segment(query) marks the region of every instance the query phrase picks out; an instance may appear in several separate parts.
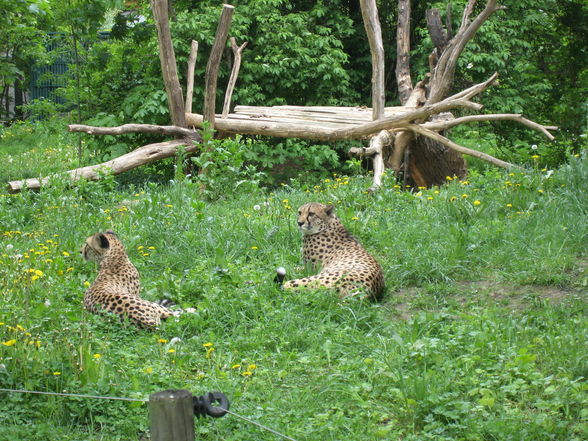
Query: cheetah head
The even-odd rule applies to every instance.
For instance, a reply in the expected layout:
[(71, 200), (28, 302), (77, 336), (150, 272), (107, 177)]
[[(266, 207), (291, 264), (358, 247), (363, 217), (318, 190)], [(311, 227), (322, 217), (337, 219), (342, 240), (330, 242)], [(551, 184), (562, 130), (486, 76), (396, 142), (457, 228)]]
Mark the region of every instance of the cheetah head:
[(335, 217), (333, 205), (325, 205), (318, 203), (308, 203), (301, 206), (298, 211), (298, 217), (297, 221), (301, 232), (305, 235), (313, 235), (328, 229), (331, 222)]
[(87, 261), (91, 261), (89, 260), (100, 262), (111, 247), (110, 240), (116, 238), (115, 234), (112, 230), (108, 230), (103, 233), (97, 233), (87, 238), (84, 244), (80, 250), (81, 256)]

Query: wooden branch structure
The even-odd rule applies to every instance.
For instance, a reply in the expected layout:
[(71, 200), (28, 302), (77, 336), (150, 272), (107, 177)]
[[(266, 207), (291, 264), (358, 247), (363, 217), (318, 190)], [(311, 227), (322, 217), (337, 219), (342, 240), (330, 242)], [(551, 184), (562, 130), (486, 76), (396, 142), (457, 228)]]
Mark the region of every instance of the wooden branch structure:
[(183, 145), (186, 152), (194, 152), (201, 148), (202, 137), (195, 129), (203, 127), (204, 121), (209, 121), (212, 128), (225, 134), (239, 134), (332, 141), (345, 140), (369, 141), (369, 147), (353, 147), (348, 153), (373, 158), (374, 169), (372, 192), (380, 187), (383, 168), (388, 167), (412, 186), (433, 186), (443, 182), (446, 175), (465, 175), (466, 165), (462, 155), (472, 156), (506, 169), (516, 166), (484, 153), (461, 146), (445, 136), (444, 131), (461, 124), (484, 121), (515, 121), (539, 132), (553, 140), (552, 131), (558, 128), (539, 124), (516, 114), (481, 114), (456, 117), (447, 112), (467, 109), (479, 112), (483, 106), (471, 100), (494, 84), (498, 75), (494, 74), (485, 81), (447, 97), (453, 81), (458, 58), (466, 45), (486, 20), (495, 12), (501, 9), (496, 0), (487, 0), (484, 9), (471, 21), (475, 0), (469, 0), (462, 14), (461, 24), (454, 36), (450, 24), (451, 9), (447, 7), (444, 30), (439, 10), (427, 11), (428, 28), (435, 46), (429, 59), (431, 71), (413, 86), (410, 73), (410, 0), (398, 0), (397, 56), (395, 73), (401, 107), (385, 107), (384, 82), (384, 55), (381, 31), (375, 0), (359, 0), (372, 58), (372, 107), (292, 106), (257, 107), (239, 105), (230, 113), (231, 99), (236, 83), (246, 42), (238, 46), (234, 37), (230, 39), (234, 62), (226, 91), (222, 114), (216, 115), (215, 108), (218, 70), (229, 32), (234, 6), (223, 5), (211, 54), (206, 67), (204, 104), (201, 114), (192, 112), (193, 76), (198, 44), (193, 40), (188, 65), (187, 93), (185, 103), (182, 98), (167, 16), (167, 0), (150, 0), (157, 27), (162, 72), (170, 109), (171, 125), (127, 124), (117, 127), (95, 127), (83, 125), (70, 125), (68, 130), (96, 135), (116, 135), (128, 133), (148, 133), (172, 136), (178, 139), (143, 146), (112, 161), (80, 168), (46, 178), (13, 181), (8, 184), (10, 193), (26, 188), (37, 189), (56, 178), (70, 177), (72, 181), (80, 179), (98, 179), (105, 174), (117, 174), (146, 163), (175, 155)]

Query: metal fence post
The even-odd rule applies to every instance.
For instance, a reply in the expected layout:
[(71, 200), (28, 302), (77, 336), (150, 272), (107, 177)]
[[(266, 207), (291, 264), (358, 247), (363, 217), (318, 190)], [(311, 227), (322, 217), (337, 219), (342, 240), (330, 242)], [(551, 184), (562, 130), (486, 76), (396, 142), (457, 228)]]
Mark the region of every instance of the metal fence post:
[(195, 441), (194, 422), (194, 408), (192, 393), (186, 390), (167, 390), (151, 394), (149, 398), (149, 405), (151, 428), (151, 441)]

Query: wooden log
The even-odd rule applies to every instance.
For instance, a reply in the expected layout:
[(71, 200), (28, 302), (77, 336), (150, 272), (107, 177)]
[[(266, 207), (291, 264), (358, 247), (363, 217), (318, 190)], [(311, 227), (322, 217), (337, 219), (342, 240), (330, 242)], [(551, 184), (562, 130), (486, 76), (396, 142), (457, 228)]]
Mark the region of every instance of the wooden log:
[(191, 44), (191, 48), (188, 62), (187, 75), (187, 86), (185, 108), (185, 113), (191, 113), (192, 111), (193, 94), (194, 76), (195, 64), (197, 56), (198, 46), (198, 42), (193, 40), (192, 40)]
[(225, 94), (224, 104), (223, 105), (222, 118), (226, 118), (230, 110), (231, 99), (236, 83), (241, 63), (242, 53), (243, 49), (247, 46), (248, 42), (244, 42), (241, 46), (237, 46), (235, 38), (231, 36), (230, 43), (232, 48), (234, 59), (230, 77)]
[(149, 395), (149, 408), (151, 428), (150, 433), (150, 437), (151, 441), (195, 441), (194, 420), (194, 407), (192, 394), (186, 390), (166, 390)]
[(376, 2), (375, 0), (360, 0), (360, 5), (365, 28), (368, 38), (370, 48), (372, 63), (372, 102), (373, 120), (377, 120), (384, 115), (385, 97), (384, 85), (385, 81), (384, 70), (384, 52), (381, 29)]
[(218, 76), (218, 72), (223, 51), (226, 45), (229, 29), (231, 24), (234, 7), (225, 3), (222, 10), (213, 45), (206, 68), (205, 81), (205, 95), (203, 113), (205, 120), (210, 122), (211, 129), (215, 127), (215, 108), (216, 92)]
[(151, 5), (157, 30), (158, 37), (161, 68), (168, 100), (170, 115), (173, 125), (180, 127), (186, 127), (185, 114), (182, 92), (178, 77), (175, 55), (171, 39), (171, 35), (169, 27), (168, 10), (168, 4), (167, 0), (151, 0)]
[(51, 179), (67, 178), (68, 177), (74, 182), (80, 179), (97, 180), (103, 175), (108, 174), (116, 175), (145, 164), (149, 163), (172, 156), (176, 154), (180, 146), (185, 146), (185, 152), (192, 152), (199, 148), (199, 144), (195, 144), (190, 140), (179, 140), (175, 140), (152, 144), (140, 147), (131, 152), (109, 161), (95, 165), (83, 167), (39, 179), (33, 178), (22, 180), (12, 181), (8, 183), (8, 189), (9, 193), (16, 193), (20, 191), (24, 188), (35, 190), (39, 189), (43, 186), (49, 184)]
[(186, 128), (173, 126), (162, 126), (146, 124), (129, 124), (113, 127), (100, 127), (85, 125), (72, 124), (67, 127), (70, 132), (82, 132), (94, 135), (117, 135), (131, 133), (147, 133), (162, 134), (178, 136), (194, 139), (199, 141), (203, 140), (198, 132)]

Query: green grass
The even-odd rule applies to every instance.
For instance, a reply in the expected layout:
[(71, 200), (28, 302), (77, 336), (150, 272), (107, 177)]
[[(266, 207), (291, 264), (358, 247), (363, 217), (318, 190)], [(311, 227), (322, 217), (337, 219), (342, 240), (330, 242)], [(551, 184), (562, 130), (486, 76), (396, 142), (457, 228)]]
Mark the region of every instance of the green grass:
[[(142, 398), (163, 389), (184, 388), (198, 394), (220, 389), (230, 397), (233, 410), (300, 440), (364, 440), (387, 439), (420, 440), (582, 440), (588, 438), (587, 292), (588, 194), (588, 159), (574, 157), (547, 179), (545, 171), (474, 173), (470, 180), (416, 193), (402, 192), (390, 182), (374, 196), (365, 194), (370, 178), (330, 176), (306, 190), (284, 186), (271, 193), (260, 190), (214, 202), (199, 200), (199, 185), (180, 178), (166, 185), (121, 186), (111, 179), (69, 187), (59, 182), (41, 192), (0, 196), (0, 387)], [(291, 276), (300, 275), (300, 237), (295, 224), (295, 207), (311, 200), (335, 203), (340, 219), (383, 264), (388, 287), (384, 302), (339, 301), (335, 293), (322, 291), (282, 292), (272, 283), (276, 266), (285, 266)], [(124, 440), (148, 438), (149, 420), (146, 404), (0, 393), (0, 439)], [(197, 311), (166, 322), (155, 332), (140, 331), (111, 317), (94, 316), (81, 310), (85, 283), (94, 280), (96, 267), (79, 259), (78, 250), (88, 235), (111, 227), (119, 234), (142, 277), (143, 296), (152, 300), (166, 297)], [(276, 439), (228, 415), (220, 420), (196, 420), (197, 439), (217, 440)], [(15, 165), (7, 174), (17, 178), (22, 171)], [(20, 165), (25, 152), (11, 156)]]

